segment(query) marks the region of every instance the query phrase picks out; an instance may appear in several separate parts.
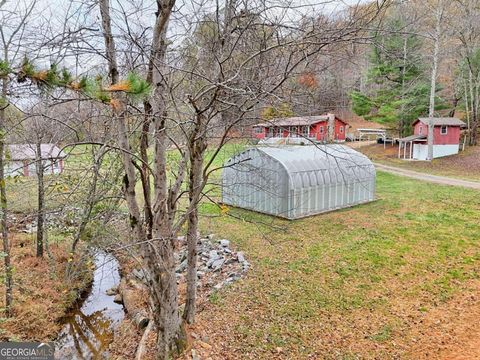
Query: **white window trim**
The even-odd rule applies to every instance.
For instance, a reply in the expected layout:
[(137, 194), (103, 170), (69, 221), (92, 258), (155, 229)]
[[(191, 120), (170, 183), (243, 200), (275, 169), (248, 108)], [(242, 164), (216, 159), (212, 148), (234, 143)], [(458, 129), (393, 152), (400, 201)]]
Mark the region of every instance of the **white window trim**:
[(423, 126), (421, 125), (419, 125), (419, 135), (423, 135)]
[(343, 126), (340, 126), (339, 130), (341, 134), (343, 134), (344, 128)]
[(298, 137), (298, 127), (296, 126), (290, 126), (289, 129), (289, 133), (290, 137)]
[[(440, 129), (440, 134), (443, 135), (447, 135), (448, 133), (448, 126), (444, 125), (445, 126), (441, 126)], [(443, 129), (445, 129), (445, 132), (443, 132)]]
[(324, 132), (324, 127), (322, 124), (320, 127), (320, 134), (323, 134)]
[(303, 137), (309, 137), (310, 131), (309, 126), (302, 126), (302, 130), (301, 132)]

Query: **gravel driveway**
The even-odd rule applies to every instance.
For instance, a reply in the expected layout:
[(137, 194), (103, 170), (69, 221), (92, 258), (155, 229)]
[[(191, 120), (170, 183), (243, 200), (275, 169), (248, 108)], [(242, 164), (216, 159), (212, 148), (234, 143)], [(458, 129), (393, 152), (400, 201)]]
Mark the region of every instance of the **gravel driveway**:
[(375, 167), (379, 170), (397, 175), (408, 177), (429, 182), (438, 184), (456, 186), (476, 189), (480, 190), (480, 182), (470, 181), (441, 176), (427, 174), (386, 165), (374, 163)]

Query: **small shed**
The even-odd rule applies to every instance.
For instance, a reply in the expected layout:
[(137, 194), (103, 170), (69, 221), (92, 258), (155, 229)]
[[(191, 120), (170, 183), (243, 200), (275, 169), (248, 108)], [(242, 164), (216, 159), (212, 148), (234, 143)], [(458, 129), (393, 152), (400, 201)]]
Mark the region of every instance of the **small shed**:
[(424, 160), (428, 160), (428, 132), (429, 124), (433, 125), (433, 158), (443, 157), (459, 153), (461, 129), (467, 126), (465, 123), (457, 118), (451, 117), (444, 117), (440, 118), (419, 118), (412, 123), (414, 135), (399, 139), (399, 146), (398, 157), (402, 159), (402, 147), (403, 149), (403, 159)]
[[(7, 146), (6, 156), (6, 165), (5, 172), (6, 176), (16, 176), (20, 175), (27, 176), (36, 176), (37, 144), (13, 144)], [(53, 143), (40, 144), (40, 150), (44, 174), (59, 174), (63, 172), (64, 166), (64, 161), (66, 154)]]
[(335, 144), (329, 145), (268, 147), (256, 147), (250, 148), (236, 155), (227, 161), (222, 176), (222, 200), (224, 204), (252, 210), (289, 219), (296, 219), (363, 203), (374, 200), (376, 172), (372, 162), (364, 155), (346, 146)]

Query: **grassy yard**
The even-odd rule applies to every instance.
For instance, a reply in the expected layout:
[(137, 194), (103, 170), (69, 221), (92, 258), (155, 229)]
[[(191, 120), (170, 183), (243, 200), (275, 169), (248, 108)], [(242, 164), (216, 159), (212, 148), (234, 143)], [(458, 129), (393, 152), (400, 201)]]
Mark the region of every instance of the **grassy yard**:
[(472, 147), (468, 147), (457, 155), (434, 159), (432, 162), (422, 161), (407, 161), (398, 159), (398, 145), (394, 146), (387, 144), (385, 150), (382, 144), (375, 144), (358, 148), (357, 150), (363, 153), (374, 161), (388, 165), (399, 167), (406, 169), (437, 175), (447, 176), (469, 180), (473, 180), (480, 181), (480, 146)]
[[(435, 352), (444, 337), (432, 337), (425, 323), (439, 312), (453, 316), (459, 294), (470, 295), (473, 283), (479, 285), (480, 251), (480, 191), (434, 185), (378, 172), (378, 200), (368, 204), (291, 222), (233, 208), (221, 211), (217, 206), (206, 202), (201, 207), (201, 233), (215, 233), (217, 237), (230, 239), (239, 250), (243, 250), (253, 266), (245, 279), (211, 296), (209, 305), (200, 312), (195, 332), (208, 336), (208, 343), (213, 346), (212, 356), (216, 359), (256, 358), (261, 359), (352, 359), (431, 358), (432, 353), (418, 352), (427, 342)], [(10, 208), (16, 211), (33, 211), (36, 203), (35, 178), (9, 179), (8, 185)], [(79, 165), (66, 163), (70, 167), (65, 174), (57, 178), (58, 184), (50, 187), (49, 206), (55, 207), (57, 198), (65, 204), (70, 188), (79, 175), (71, 173)], [(212, 167), (219, 167), (233, 154), (243, 149), (245, 143), (225, 145)], [(477, 168), (463, 171), (457, 165), (454, 176), (480, 179)], [(431, 169), (417, 169), (451, 175), (443, 172), (443, 163), (434, 161)], [(218, 188), (208, 184), (211, 196), (218, 197)], [(459, 156), (475, 156), (477, 149), (470, 149)], [(425, 163), (408, 162), (406, 166), (425, 166)], [(212, 175), (212, 182), (218, 182), (220, 171)], [(72, 157), (71, 161), (84, 161), (82, 157)], [(169, 163), (177, 161), (173, 151)], [(371, 147), (372, 151), (380, 153), (379, 147)], [(208, 150), (207, 161), (214, 151)]]
[[(80, 206), (85, 197), (86, 190), (89, 185), (91, 177), (90, 167), (92, 162), (91, 157), (91, 147), (87, 145), (81, 145), (69, 150), (67, 158), (65, 159), (64, 172), (60, 175), (55, 175), (45, 174), (44, 178), (45, 196), (45, 205), (47, 211), (61, 208), (66, 205), (73, 206)], [(34, 175), (30, 177), (19, 176), (12, 178), (7, 178), (6, 184), (7, 188), (7, 197), (9, 210), (15, 213), (31, 214), (36, 212), (38, 204), (38, 186), (37, 179)], [(107, 154), (105, 158), (104, 164), (105, 171), (109, 171), (108, 167), (114, 155)]]
[(424, 340), (433, 343), (422, 331), (422, 320), (443, 306), (448, 313), (451, 300), (458, 294), (468, 290), (470, 282), (478, 280), (480, 261), (480, 192), (465, 189), (432, 185), (379, 172), (378, 177), (378, 201), (356, 207), (291, 222), (237, 209), (230, 209), (229, 214), (246, 220), (219, 214), (215, 206), (203, 205), (202, 231), (232, 240), (238, 248), (244, 250), (253, 267), (246, 279), (212, 296), (210, 304), (200, 315), (197, 331), (207, 334), (218, 358), (348, 359), (367, 358), (385, 359), (398, 358), (422, 358), (419, 354), (411, 352), (412, 346)]

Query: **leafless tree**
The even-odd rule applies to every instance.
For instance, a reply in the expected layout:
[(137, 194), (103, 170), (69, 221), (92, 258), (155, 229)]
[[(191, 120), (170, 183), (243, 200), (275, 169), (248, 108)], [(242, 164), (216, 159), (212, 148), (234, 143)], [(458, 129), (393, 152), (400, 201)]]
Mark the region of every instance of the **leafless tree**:
[(434, 126), (432, 123), (432, 118), (434, 117), (435, 109), (435, 96), (436, 92), (437, 76), (440, 52), (440, 47), (442, 31), (442, 25), (445, 9), (444, 0), (438, 0), (435, 6), (435, 25), (433, 37), (434, 45), (432, 59), (431, 82), (430, 92), (429, 111), (429, 118), (427, 142), (428, 146), (428, 151), (427, 160), (433, 160), (433, 148)]
[(478, 140), (478, 131), (480, 95), (480, 66), (478, 56), (480, 49), (480, 29), (477, 19), (480, 14), (478, 1), (466, 1), (458, 0), (454, 2), (455, 7), (454, 10), (455, 20), (449, 23), (450, 27), (453, 31), (453, 37), (459, 40), (459, 53), (461, 57), (458, 61), (460, 65), (459, 89), (459, 93), (463, 93), (465, 105), (470, 145), (477, 145)]
[(1, 86), (0, 123), (0, 201), (1, 217), (0, 221), (1, 233), (3, 244), (3, 252), (2, 257), (4, 258), (6, 298), (5, 299), (5, 314), (10, 317), (13, 298), (13, 284), (12, 267), (10, 257), (10, 246), (7, 221), (8, 217), (7, 197), (5, 171), (5, 141), (6, 133), (5, 129), (6, 115), (6, 109), (9, 105), (9, 92), (10, 78), (9, 69), (14, 63), (19, 61), (20, 51), (25, 33), (26, 26), (32, 12), (36, 5), (35, 1), (25, 3), (21, 2), (12, 8), (6, 6), (7, 1), (0, 1), (0, 35), (2, 48), (1, 65), (2, 63)]

